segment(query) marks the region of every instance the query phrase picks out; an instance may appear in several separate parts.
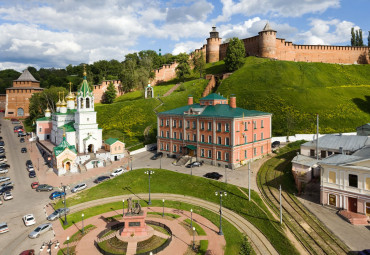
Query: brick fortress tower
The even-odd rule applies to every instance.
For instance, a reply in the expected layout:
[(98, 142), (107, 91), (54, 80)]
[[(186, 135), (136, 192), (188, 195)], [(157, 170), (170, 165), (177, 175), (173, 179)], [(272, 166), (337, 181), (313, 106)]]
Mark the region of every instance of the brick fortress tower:
[(267, 23), (263, 29), (263, 30), (259, 32), (259, 53), (260, 57), (271, 58), (276, 58), (276, 35), (277, 31), (273, 30), (270, 26), (268, 22)]
[(209, 63), (215, 62), (219, 61), (219, 56), (221, 40), (223, 38), (219, 38), (219, 32), (216, 31), (216, 27), (212, 27), (212, 31), (210, 32), (210, 36), (211, 37), (207, 38), (206, 55), (206, 62)]

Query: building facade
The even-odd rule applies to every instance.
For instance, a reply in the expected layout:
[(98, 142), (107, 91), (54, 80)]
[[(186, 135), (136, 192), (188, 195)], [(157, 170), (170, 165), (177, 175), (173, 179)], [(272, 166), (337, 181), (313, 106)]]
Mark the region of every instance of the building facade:
[(198, 104), (193, 102), (193, 97), (189, 96), (188, 101), (188, 105), (168, 111), (162, 112), (157, 114), (158, 122), (158, 141), (157, 139), (158, 150), (169, 156), (175, 156), (178, 158), (185, 155), (194, 156), (199, 161), (218, 166), (228, 167), (233, 169), (242, 165), (251, 160), (256, 159), (271, 152), (271, 114), (253, 110), (248, 110), (236, 107), (236, 96), (231, 96), (230, 101), (222, 96), (214, 93), (200, 99)]
[(30, 72), (26, 68), (23, 72), (18, 79), (13, 81), (13, 86), (6, 89), (5, 113), (5, 117), (10, 118), (25, 118), (29, 116), (29, 101), (34, 93), (38, 93), (43, 91), (43, 88), (40, 87), (40, 82), (35, 79)]

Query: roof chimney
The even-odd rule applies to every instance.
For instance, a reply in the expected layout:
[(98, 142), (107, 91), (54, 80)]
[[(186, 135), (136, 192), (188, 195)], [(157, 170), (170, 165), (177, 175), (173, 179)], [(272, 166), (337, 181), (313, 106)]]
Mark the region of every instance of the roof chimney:
[(235, 95), (231, 95), (230, 98), (229, 104), (231, 108), (236, 108), (236, 99)]
[(344, 154), (343, 151), (343, 147), (339, 147), (339, 152), (340, 154)]
[(192, 105), (193, 103), (193, 98), (190, 94), (188, 97), (188, 105)]

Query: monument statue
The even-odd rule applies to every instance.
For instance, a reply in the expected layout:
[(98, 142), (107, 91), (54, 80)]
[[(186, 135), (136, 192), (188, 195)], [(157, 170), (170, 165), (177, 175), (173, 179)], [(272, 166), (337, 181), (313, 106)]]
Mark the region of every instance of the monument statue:
[(133, 204), (132, 198), (130, 198), (127, 200), (128, 204), (128, 210), (127, 214), (133, 215), (134, 214), (140, 214), (141, 210), (141, 206), (139, 202), (135, 202), (134, 207)]

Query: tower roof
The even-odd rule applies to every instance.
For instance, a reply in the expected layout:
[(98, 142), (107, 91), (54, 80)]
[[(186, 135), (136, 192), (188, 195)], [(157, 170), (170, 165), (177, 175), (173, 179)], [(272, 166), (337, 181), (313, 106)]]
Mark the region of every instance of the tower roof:
[(276, 31), (274, 30), (270, 27), (270, 26), (269, 22), (267, 21), (266, 25), (265, 26), (262, 31)]
[(79, 96), (86, 97), (89, 93), (91, 96), (92, 92), (87, 81), (86, 74), (86, 70), (84, 65), (83, 81), (81, 86), (78, 92)]
[(29, 69), (25, 69), (23, 72), (16, 81), (25, 81), (40, 82), (36, 80), (28, 70)]
[(64, 135), (62, 142), (57, 146), (53, 148), (55, 156), (57, 156), (61, 153), (66, 149), (68, 148), (68, 149), (77, 154), (77, 153), (76, 149), (74, 145), (70, 145), (67, 141)]

